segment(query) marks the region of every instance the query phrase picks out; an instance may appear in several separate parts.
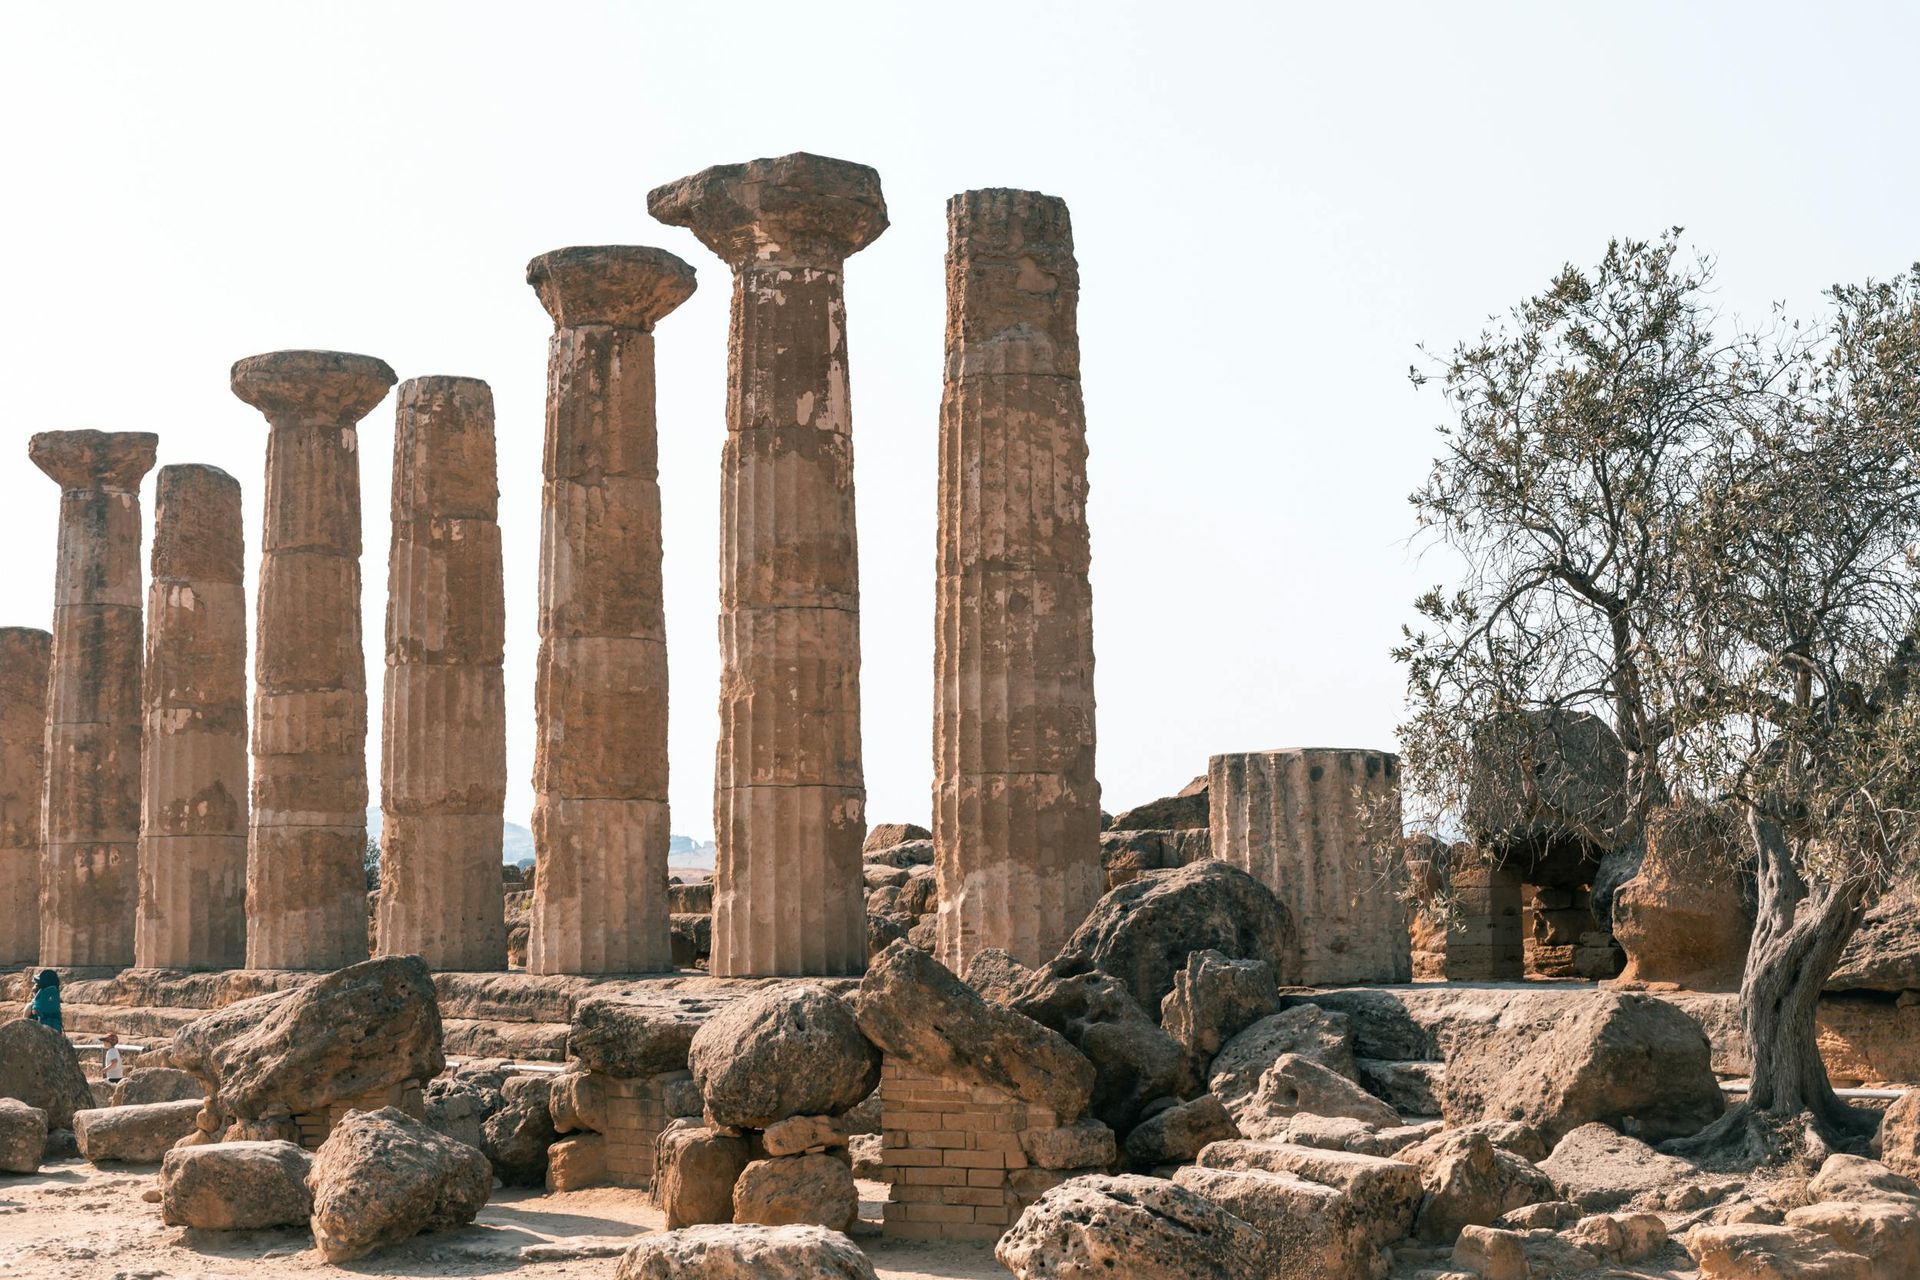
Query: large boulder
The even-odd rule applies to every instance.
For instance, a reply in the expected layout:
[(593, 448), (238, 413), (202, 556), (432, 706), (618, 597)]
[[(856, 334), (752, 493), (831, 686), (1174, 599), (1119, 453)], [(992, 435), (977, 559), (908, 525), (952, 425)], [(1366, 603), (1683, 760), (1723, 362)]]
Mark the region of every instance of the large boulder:
[(862, 1251), (846, 1235), (815, 1226), (704, 1225), (643, 1237), (620, 1259), (613, 1280), (876, 1280), (876, 1273)]
[(849, 1110), (869, 1095), (879, 1080), (880, 1054), (862, 1033), (852, 1008), (843, 1000), (818, 985), (795, 983), (774, 987), (740, 999), (709, 1019), (692, 1038), (687, 1058), (711, 1119), (719, 1125), (761, 1129), (794, 1115), (836, 1115)]
[(1130, 1163), (1138, 1169), (1190, 1161), (1209, 1143), (1241, 1137), (1241, 1133), (1220, 1100), (1212, 1093), (1204, 1093), (1195, 1098), (1155, 1113), (1133, 1128), (1126, 1138), (1125, 1148)]
[(1596, 991), (1590, 999), (1549, 1019), (1504, 1022), (1475, 1030), (1461, 1028), (1448, 1047), (1442, 1101), (1443, 1115), (1450, 1126), (1486, 1119), (1517, 1120), (1534, 1126), (1550, 1144), (1583, 1124), (1600, 1122), (1650, 1142), (1691, 1135), (1722, 1114), (1725, 1103), (1712, 1067), (1709, 1042), (1698, 1024), (1673, 1005), (1641, 997)]
[(36, 1173), (45, 1153), (49, 1131), (45, 1109), (30, 1106), (14, 1098), (0, 1098), (0, 1173), (29, 1174)]
[(1920, 1274), (1920, 1202), (1887, 1198), (1856, 1202), (1823, 1202), (1791, 1209), (1785, 1216), (1785, 1225), (1828, 1237), (1836, 1250), (1856, 1253), (1868, 1259), (1872, 1280), (1911, 1280)]
[(1263, 1265), (1267, 1243), (1259, 1230), (1210, 1199), (1171, 1182), (1137, 1175), (1097, 1176), (1074, 1178), (1053, 1188), (1031, 1204), (997, 1243), (994, 1256), (1020, 1280), (1087, 1280), (1120, 1276), (1133, 1280), (1256, 1280), (1270, 1274)]
[(585, 1069), (620, 1078), (637, 1079), (687, 1068), (690, 1045), (702, 1021), (697, 1013), (681, 1006), (645, 1004), (613, 997), (593, 997), (579, 1001), (567, 1039), (567, 1055)]
[(1208, 1168), (1286, 1173), (1344, 1192), (1351, 1201), (1373, 1244), (1386, 1245), (1409, 1234), (1423, 1193), (1419, 1169), (1398, 1160), (1342, 1150), (1319, 1149), (1296, 1144), (1243, 1140), (1228, 1140), (1210, 1144), (1199, 1153), (1197, 1164)]
[(1049, 967), (1067, 975), (1098, 969), (1118, 979), (1144, 1009), (1159, 1010), (1191, 951), (1214, 950), (1229, 958), (1266, 960), (1279, 980), (1292, 981), (1298, 973), (1298, 942), (1293, 922), (1285, 906), (1260, 881), (1228, 863), (1208, 859), (1174, 870), (1150, 872), (1105, 894), (1071, 936)]
[(501, 1087), (502, 1105), (483, 1121), (481, 1148), (505, 1186), (541, 1186), (546, 1181), (548, 1150), (559, 1137), (550, 1113), (551, 1077), (527, 1075), (508, 1078)]
[(1284, 1053), (1266, 1067), (1252, 1093), (1237, 1096), (1228, 1109), (1240, 1131), (1249, 1138), (1281, 1138), (1291, 1126), (1294, 1117), (1303, 1115), (1352, 1120), (1375, 1130), (1400, 1126), (1400, 1115), (1352, 1080), (1303, 1054)]
[(1094, 1063), (1096, 1075), (1089, 1110), (1120, 1133), (1131, 1129), (1149, 1102), (1167, 1096), (1183, 1097), (1194, 1091), (1188, 1057), (1181, 1048), (1134, 999), (1125, 986), (1106, 973), (1094, 970), (1068, 976), (1049, 966), (1037, 972), (1013, 1003), (1014, 1010), (1060, 1033)]
[(201, 1103), (194, 1100), (177, 1101), (83, 1110), (74, 1114), (73, 1130), (82, 1155), (94, 1164), (111, 1162), (141, 1164), (158, 1163), (175, 1142), (194, 1132)]
[(1561, 1198), (1592, 1212), (1614, 1209), (1645, 1193), (1699, 1177), (1698, 1167), (1678, 1158), (1658, 1153), (1644, 1143), (1621, 1134), (1601, 1123), (1581, 1126), (1559, 1140), (1548, 1157), (1540, 1163), (1539, 1170), (1551, 1178)]
[(1698, 1265), (1699, 1280), (1874, 1280), (1869, 1262), (1864, 1256), (1837, 1248), (1829, 1236), (1792, 1226), (1747, 1223), (1696, 1227), (1682, 1241)]
[(315, 1153), (307, 1182), (314, 1197), (311, 1226), (316, 1247), (328, 1263), (348, 1261), (422, 1233), (462, 1225), (473, 1220), (490, 1195), (493, 1178), (491, 1166), (482, 1152), (441, 1135), (398, 1109), (389, 1107), (370, 1112), (349, 1112)]
[(309, 985), (230, 1004), (187, 1024), (174, 1034), (173, 1064), (204, 1080), (221, 1110), (245, 1119), (260, 1117), (279, 1107), (294, 1115), (323, 1110), (329, 1105), (412, 1080), (429, 1081), (445, 1067), (441, 1021), (431, 974), (419, 956), (381, 957), (338, 970)]
[(1204, 774), (1193, 780), (1174, 795), (1148, 802), (1114, 815), (1109, 829), (1116, 831), (1158, 830), (1204, 830), (1210, 828), (1209, 777)]
[(1920, 886), (1904, 884), (1891, 888), (1869, 907), (1862, 923), (1851, 938), (1825, 988), (1830, 991), (1857, 990), (1896, 992), (1920, 989)]
[(907, 823), (880, 823), (870, 827), (863, 843), (863, 854), (882, 851), (909, 841), (932, 841), (932, 831), (917, 824)]
[(853, 1001), (860, 1031), (885, 1053), (924, 1071), (1000, 1089), (1053, 1111), (1062, 1122), (1072, 1122), (1086, 1111), (1097, 1073), (1093, 1064), (1060, 1034), (1019, 1013), (984, 1000), (926, 952), (902, 942), (891, 944), (872, 960)]
[(74, 1049), (63, 1034), (21, 1017), (0, 1024), (0, 1097), (12, 1098), (45, 1111), (49, 1130), (71, 1129), (74, 1112), (94, 1107), (93, 1096)]
[(205, 1100), (207, 1091), (201, 1081), (191, 1073), (170, 1067), (146, 1067), (131, 1071), (113, 1088), (112, 1105), (118, 1106), (186, 1100)]
[(1273, 967), (1263, 960), (1234, 960), (1212, 950), (1190, 952), (1182, 968), (1174, 974), (1174, 985), (1160, 1006), (1160, 1025), (1187, 1052), (1197, 1072), (1203, 1072), (1226, 1043), (1250, 1025), (1274, 1013), (1280, 1004)]
[(1885, 1112), (1875, 1143), (1876, 1155), (1893, 1171), (1912, 1177), (1920, 1177), (1920, 1090), (1907, 1090)]
[(1438, 1243), (1450, 1242), (1468, 1225), (1489, 1226), (1511, 1211), (1557, 1198), (1553, 1179), (1525, 1159), (1494, 1146), (1483, 1132), (1470, 1129), (1441, 1134), (1424, 1156), (1421, 1174), (1423, 1193), (1414, 1232), (1421, 1239)]
[(490, 1071), (470, 1073), (462, 1066), (429, 1081), (423, 1095), (424, 1118), (429, 1127), (464, 1144), (478, 1148), (485, 1144), (484, 1126), (487, 1119), (505, 1103), (499, 1087), (505, 1082), (503, 1076)]
[(770, 1226), (810, 1224), (845, 1232), (858, 1214), (859, 1199), (849, 1162), (827, 1154), (800, 1154), (756, 1160), (746, 1165), (733, 1187), (733, 1221)]
[(548, 1106), (550, 1119), (556, 1132), (564, 1134), (579, 1131), (604, 1132), (607, 1126), (605, 1097), (599, 1076), (586, 1071), (566, 1071), (550, 1078), (548, 1088)]
[(237, 1141), (175, 1148), (165, 1153), (160, 1178), (162, 1218), (166, 1224), (209, 1230), (256, 1230), (305, 1225), (313, 1210), (313, 1195), (306, 1182), (312, 1158), (295, 1143), (284, 1141)]
[(1626, 816), (1626, 756), (1614, 732), (1603, 719), (1589, 713), (1559, 708), (1544, 708), (1490, 718), (1472, 730), (1473, 764), (1466, 804), (1466, 824), (1470, 834), (1496, 844), (1574, 842), (1601, 849), (1614, 843), (1614, 834)]
[(1645, 850), (1638, 872), (1615, 890), (1612, 899), (1612, 934), (1627, 956), (1621, 982), (1670, 982), (1691, 990), (1733, 990), (1740, 984), (1754, 924), (1754, 899), (1743, 879), (1739, 834), (1715, 812), (1694, 804), (1657, 809), (1647, 820)]
[(1255, 1021), (1232, 1037), (1213, 1057), (1207, 1081), (1207, 1088), (1222, 1100), (1230, 1112), (1252, 1107), (1264, 1076), (1280, 1058), (1293, 1055), (1309, 1059), (1357, 1083), (1359, 1075), (1354, 1052), (1354, 1038), (1349, 1019), (1342, 1013), (1326, 1011), (1313, 1004), (1299, 1004)]
[(652, 1195), (670, 1230), (693, 1225), (731, 1222), (733, 1213), (733, 1188), (750, 1159), (749, 1145), (745, 1138), (719, 1134), (690, 1120), (682, 1119), (671, 1122), (656, 1138)]
[(1288, 1174), (1263, 1171), (1235, 1171), (1189, 1166), (1174, 1174), (1174, 1184), (1202, 1196), (1256, 1227), (1264, 1238), (1263, 1275), (1298, 1280), (1346, 1280), (1373, 1275), (1377, 1251), (1351, 1200), (1341, 1191)]

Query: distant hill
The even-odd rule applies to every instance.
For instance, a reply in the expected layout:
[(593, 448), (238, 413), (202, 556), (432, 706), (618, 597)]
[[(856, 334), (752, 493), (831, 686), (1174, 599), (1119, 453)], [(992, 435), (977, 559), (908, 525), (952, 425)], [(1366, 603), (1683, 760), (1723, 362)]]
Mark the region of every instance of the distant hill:
[[(711, 868), (714, 864), (715, 847), (712, 842), (697, 842), (691, 837), (675, 835), (670, 838), (670, 861), (673, 865)], [(504, 820), (502, 842), (502, 864), (513, 864), (536, 858), (533, 833), (527, 826)], [(376, 807), (370, 807), (367, 812), (368, 833), (372, 839), (379, 840), (382, 830), (382, 812)]]

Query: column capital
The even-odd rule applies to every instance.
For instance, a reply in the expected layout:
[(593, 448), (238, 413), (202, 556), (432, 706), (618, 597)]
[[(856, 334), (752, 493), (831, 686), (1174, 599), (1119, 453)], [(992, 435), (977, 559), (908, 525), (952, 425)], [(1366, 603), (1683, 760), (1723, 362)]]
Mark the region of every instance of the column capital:
[(142, 478), (156, 463), (158, 435), (144, 432), (103, 432), (95, 430), (71, 430), (38, 433), (29, 438), (28, 453), (31, 461), (66, 490), (100, 489), (129, 492), (137, 489)]
[(707, 246), (737, 271), (756, 263), (833, 267), (877, 238), (889, 225), (878, 173), (868, 166), (802, 152), (781, 157), (713, 167), (653, 190), (648, 197), (648, 210), (659, 222), (688, 228)]
[(573, 246), (544, 253), (528, 263), (526, 278), (558, 328), (597, 325), (648, 330), (692, 296), (696, 286), (694, 267), (668, 251), (646, 246)]
[(236, 397), (260, 410), (272, 424), (283, 420), (331, 422), (344, 427), (357, 423), (383, 399), (396, 380), (395, 372), (383, 361), (371, 356), (329, 351), (285, 350), (244, 358), (231, 367), (231, 387)]

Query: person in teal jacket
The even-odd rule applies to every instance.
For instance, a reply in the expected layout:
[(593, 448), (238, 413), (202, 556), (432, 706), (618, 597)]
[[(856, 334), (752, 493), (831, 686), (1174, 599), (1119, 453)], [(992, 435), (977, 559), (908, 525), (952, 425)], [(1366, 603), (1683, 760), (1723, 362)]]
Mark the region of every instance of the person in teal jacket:
[(52, 969), (43, 969), (35, 976), (33, 994), (27, 1009), (27, 1017), (55, 1031), (63, 1031), (60, 997), (59, 975)]

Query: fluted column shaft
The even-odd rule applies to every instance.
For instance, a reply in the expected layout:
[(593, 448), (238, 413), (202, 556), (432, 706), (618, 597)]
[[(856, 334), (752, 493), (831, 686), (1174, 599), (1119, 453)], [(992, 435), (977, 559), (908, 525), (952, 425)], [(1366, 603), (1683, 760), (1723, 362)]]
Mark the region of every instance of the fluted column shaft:
[(843, 279), (843, 262), (886, 226), (877, 174), (866, 167), (804, 155), (709, 170), (651, 193), (649, 207), (663, 221), (688, 226), (733, 267), (726, 439), (722, 460), (720, 632), (722, 675), (714, 821), (718, 846), (711, 969), (717, 975), (840, 975), (865, 969), (866, 935), (860, 848), (866, 831), (860, 729), (859, 593)]
[(0, 967), (34, 964), (40, 952), (39, 918), (46, 719), (52, 634), (32, 628), (0, 628)]
[(141, 669), (142, 665), (139, 483), (155, 462), (157, 435), (66, 430), (35, 435), (28, 446), (31, 460), (62, 486), (46, 737), (40, 961), (49, 966), (127, 966), (133, 963), (140, 803)]
[(505, 605), (497, 495), (493, 399), (487, 383), (473, 378), (431, 377), (406, 381), (398, 388), (393, 472), (382, 745), (382, 854), (376, 949), (383, 955), (419, 954), (437, 971), (499, 970), (507, 965), (500, 849), (506, 785), (503, 659)]
[(672, 254), (638, 245), (565, 248), (533, 260), (527, 276), (556, 325), (549, 346), (542, 522), (534, 830), (538, 862), (526, 961), (531, 973), (659, 973), (673, 969), (668, 902), (668, 693), (652, 326), (694, 292), (694, 270)]
[(1076, 322), (1079, 281), (1065, 202), (1034, 192), (984, 189), (949, 201), (947, 358), (941, 413), (936, 661), (934, 828), (940, 907), (938, 941), (942, 961), (959, 972), (980, 948), (1001, 948), (1030, 967), (1051, 959), (1104, 890), (1099, 841), (1100, 790), (1095, 775), (1095, 714), (1086, 437)]
[(1411, 946), (1406, 907), (1398, 758), (1390, 753), (1347, 749), (1304, 749), (1215, 755), (1209, 767), (1210, 844), (1213, 857), (1233, 863), (1264, 883), (1289, 908), (1299, 936), (1303, 984), (1403, 983), (1411, 980)]
[(248, 767), (243, 515), (239, 482), (218, 467), (178, 464), (161, 469), (156, 486), (155, 533), (149, 584), (143, 706), (142, 801), (139, 853), (139, 900), (135, 938), (136, 965), (143, 968), (235, 968), (245, 964)]
[(250, 358), (234, 365), (234, 393), (262, 411), (269, 423), (260, 584), (257, 605), (248, 890), (247, 965), (251, 968), (332, 970), (368, 957), (365, 875), (367, 701), (361, 627), (361, 515), (357, 424), (383, 397), (395, 378), (385, 363), (371, 357), (331, 352), (286, 351)]

